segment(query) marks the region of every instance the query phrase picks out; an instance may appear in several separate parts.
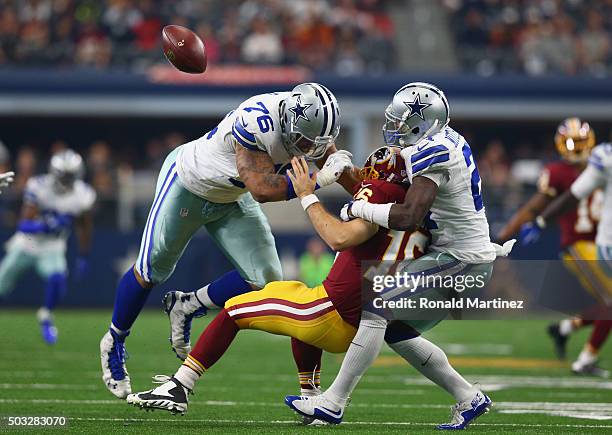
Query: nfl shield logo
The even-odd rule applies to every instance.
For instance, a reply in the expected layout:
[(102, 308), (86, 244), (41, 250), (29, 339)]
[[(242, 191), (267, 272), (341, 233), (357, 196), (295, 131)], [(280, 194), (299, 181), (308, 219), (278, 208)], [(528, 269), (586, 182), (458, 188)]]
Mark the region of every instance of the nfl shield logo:
[(180, 216), (183, 217), (187, 217), (189, 212), (190, 211), (186, 208), (181, 208), (180, 211)]

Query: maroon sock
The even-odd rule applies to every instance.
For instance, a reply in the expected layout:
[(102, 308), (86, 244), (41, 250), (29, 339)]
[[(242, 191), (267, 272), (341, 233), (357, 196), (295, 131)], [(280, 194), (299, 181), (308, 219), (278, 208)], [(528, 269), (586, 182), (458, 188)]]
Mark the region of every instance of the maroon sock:
[(203, 332), (200, 336), (196, 344), (190, 353), (190, 356), (195, 359), (207, 370), (224, 354), (231, 344), (239, 330), (238, 326), (228, 314), (224, 308), (219, 313)]
[(594, 323), (594, 320), (590, 319), (581, 318), (580, 321), (580, 325), (576, 328), (581, 328), (585, 327)]
[(612, 325), (612, 320), (596, 320), (590, 337), (588, 342), (595, 350), (599, 350), (607, 338), (610, 332)]
[(313, 387), (309, 381), (309, 380), (318, 388), (320, 384), (320, 375), (322, 351), (320, 348), (302, 342), (294, 338), (291, 341), (293, 355), (298, 371), (298, 376), (301, 389), (312, 389)]

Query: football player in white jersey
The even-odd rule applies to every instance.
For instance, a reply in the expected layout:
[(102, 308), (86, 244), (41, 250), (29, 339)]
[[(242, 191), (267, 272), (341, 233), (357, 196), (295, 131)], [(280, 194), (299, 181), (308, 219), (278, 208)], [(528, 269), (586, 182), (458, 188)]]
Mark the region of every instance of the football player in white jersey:
[(81, 179), (84, 173), (84, 166), (82, 157), (71, 149), (56, 153), (51, 159), (48, 174), (36, 176), (29, 179), (26, 185), (20, 221), (15, 234), (6, 244), (6, 254), (0, 263), (0, 296), (6, 296), (13, 288), (18, 278), (32, 268), (46, 281), (44, 305), (37, 312), (43, 339), (50, 344), (54, 344), (58, 336), (57, 328), (54, 326), (52, 312), (65, 292), (67, 285), (66, 240), (74, 223), (78, 241), (79, 251), (74, 271), (78, 279), (82, 277), (88, 267), (87, 259), (90, 249), (93, 225), (90, 212), (95, 202), (96, 194), (93, 188)]
[[(340, 130), (340, 113), (337, 100), (327, 88), (314, 82), (297, 85), (291, 92), (278, 92), (259, 95), (249, 98), (232, 111), (212, 130), (200, 138), (179, 147), (168, 156), (159, 175), (155, 197), (143, 234), (139, 255), (135, 265), (128, 270), (118, 285), (112, 323), (100, 344), (103, 379), (108, 389), (117, 397), (124, 398), (131, 393), (130, 380), (126, 369), (124, 341), (153, 287), (169, 278), (192, 236), (203, 226), (236, 268), (204, 287), (192, 293), (170, 292), (163, 299), (171, 324), (171, 340), (173, 349), (182, 360), (190, 353), (190, 330), (192, 317), (204, 314), (208, 308), (221, 308), (228, 299), (239, 294), (264, 287), (267, 282), (282, 280), (281, 267), (269, 224), (260, 207), (259, 202), (290, 200), (296, 196), (286, 170), (293, 156), (304, 156), (321, 167), (316, 176), (318, 187), (330, 185), (339, 179), (345, 170), (352, 168), (349, 152), (336, 150), (334, 144)], [(346, 188), (351, 189), (354, 183), (351, 171), (347, 171)]]
[[(385, 112), (386, 122), (383, 129), (386, 144), (403, 147), (401, 154), (406, 164), (409, 186), (403, 204), (374, 204), (361, 200), (346, 204), (341, 214), (343, 219), (360, 218), (386, 228), (404, 231), (412, 231), (424, 224), (433, 235), (428, 254), (400, 266), (402, 272), (443, 277), (458, 275), (480, 277), (481, 282), (489, 281), (496, 255), (508, 255), (515, 240), (510, 241), (503, 247), (491, 243), (481, 191), (481, 180), (469, 145), (462, 136), (449, 127), (449, 107), (445, 96), (437, 87), (426, 83), (411, 83), (399, 89)], [(349, 396), (361, 377), (377, 356), (384, 340), (388, 319), (382, 316), (372, 307), (364, 306), (358, 331), (346, 354), (339, 373), (331, 387), (324, 394), (314, 397), (287, 396), (284, 403), (302, 415), (337, 424), (341, 422)], [(452, 421), (437, 428), (448, 430), (463, 429), (492, 405), (490, 398), (477, 389), (471, 389), (453, 408)], [(408, 323), (420, 332), (432, 327), (446, 316), (446, 311), (440, 318)], [(398, 349), (397, 351), (410, 361), (417, 355), (429, 355), (427, 349)], [(410, 295), (419, 288), (408, 286), (389, 289), (385, 295)], [(446, 293), (455, 290), (432, 289)], [(421, 365), (429, 364), (426, 356)]]
[(612, 143), (601, 143), (594, 148), (589, 158), (587, 167), (572, 184), (570, 189), (556, 199), (533, 221), (522, 226), (521, 237), (536, 240), (549, 223), (577, 205), (582, 200), (589, 197), (596, 189), (602, 189), (604, 196), (603, 204), (595, 242), (597, 246), (597, 260), (586, 265), (606, 293), (602, 293), (602, 298), (604, 303), (601, 312), (597, 314), (607, 329), (599, 340), (599, 345), (597, 349), (587, 343), (576, 361), (572, 363), (572, 371), (576, 373), (587, 373), (605, 377), (609, 377), (609, 372), (598, 367), (598, 352), (608, 335), (612, 326)]

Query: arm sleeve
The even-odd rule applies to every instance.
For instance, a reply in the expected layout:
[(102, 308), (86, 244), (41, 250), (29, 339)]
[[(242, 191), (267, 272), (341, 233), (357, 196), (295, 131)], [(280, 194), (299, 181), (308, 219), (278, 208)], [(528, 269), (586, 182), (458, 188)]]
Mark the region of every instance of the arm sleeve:
[(35, 178), (30, 178), (27, 182), (24, 191), (24, 195), (23, 199), (25, 203), (37, 205), (39, 201), (38, 182)]
[(97, 198), (96, 192), (90, 185), (86, 185), (83, 192), (81, 213), (84, 213), (92, 209)]
[(447, 165), (450, 163), (450, 152), (447, 146), (441, 144), (429, 146), (422, 150), (410, 155), (403, 155), (406, 162), (410, 164), (412, 177), (421, 176), (427, 177), (439, 186), (445, 183), (449, 178)]
[(576, 198), (581, 199), (588, 197), (595, 189), (603, 187), (606, 182), (606, 178), (604, 172), (599, 169), (593, 164), (589, 164), (585, 170), (581, 174), (574, 182), (571, 187), (571, 192)]

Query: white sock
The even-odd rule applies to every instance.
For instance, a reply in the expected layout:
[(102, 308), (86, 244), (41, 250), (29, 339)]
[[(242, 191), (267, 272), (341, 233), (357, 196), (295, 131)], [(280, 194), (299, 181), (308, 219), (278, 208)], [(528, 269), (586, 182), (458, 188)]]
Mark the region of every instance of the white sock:
[(194, 389), (196, 381), (198, 380), (200, 376), (197, 372), (190, 368), (184, 365), (182, 365), (175, 374), (174, 376), (182, 385), (190, 390)]
[(38, 322), (43, 322), (52, 320), (53, 318), (51, 311), (45, 307), (40, 307), (36, 314)]
[(470, 400), (479, 390), (466, 381), (450, 364), (446, 355), (443, 350), (436, 345), (422, 337), (417, 337), (412, 339), (401, 341), (389, 345), (393, 350), (405, 359), (416, 369), (426, 377), (451, 394), (457, 402), (462, 402), (466, 400)]
[(216, 309), (223, 308), (218, 306), (212, 301), (208, 295), (208, 292), (209, 284), (195, 291), (196, 296), (199, 302), (205, 307), (209, 309)]
[(559, 322), (559, 333), (563, 336), (567, 336), (571, 334), (574, 330), (574, 325), (571, 319), (564, 319)]
[(379, 353), (383, 343), (387, 322), (384, 318), (374, 314), (363, 312), (358, 331), (353, 339), (345, 356), (338, 374), (330, 388), (323, 394), (334, 403), (344, 407), (350, 395), (364, 373), (371, 365)]
[(110, 327), (115, 333), (121, 337), (124, 337), (128, 335), (130, 331), (129, 330), (125, 331), (118, 328), (112, 323), (111, 323)]

